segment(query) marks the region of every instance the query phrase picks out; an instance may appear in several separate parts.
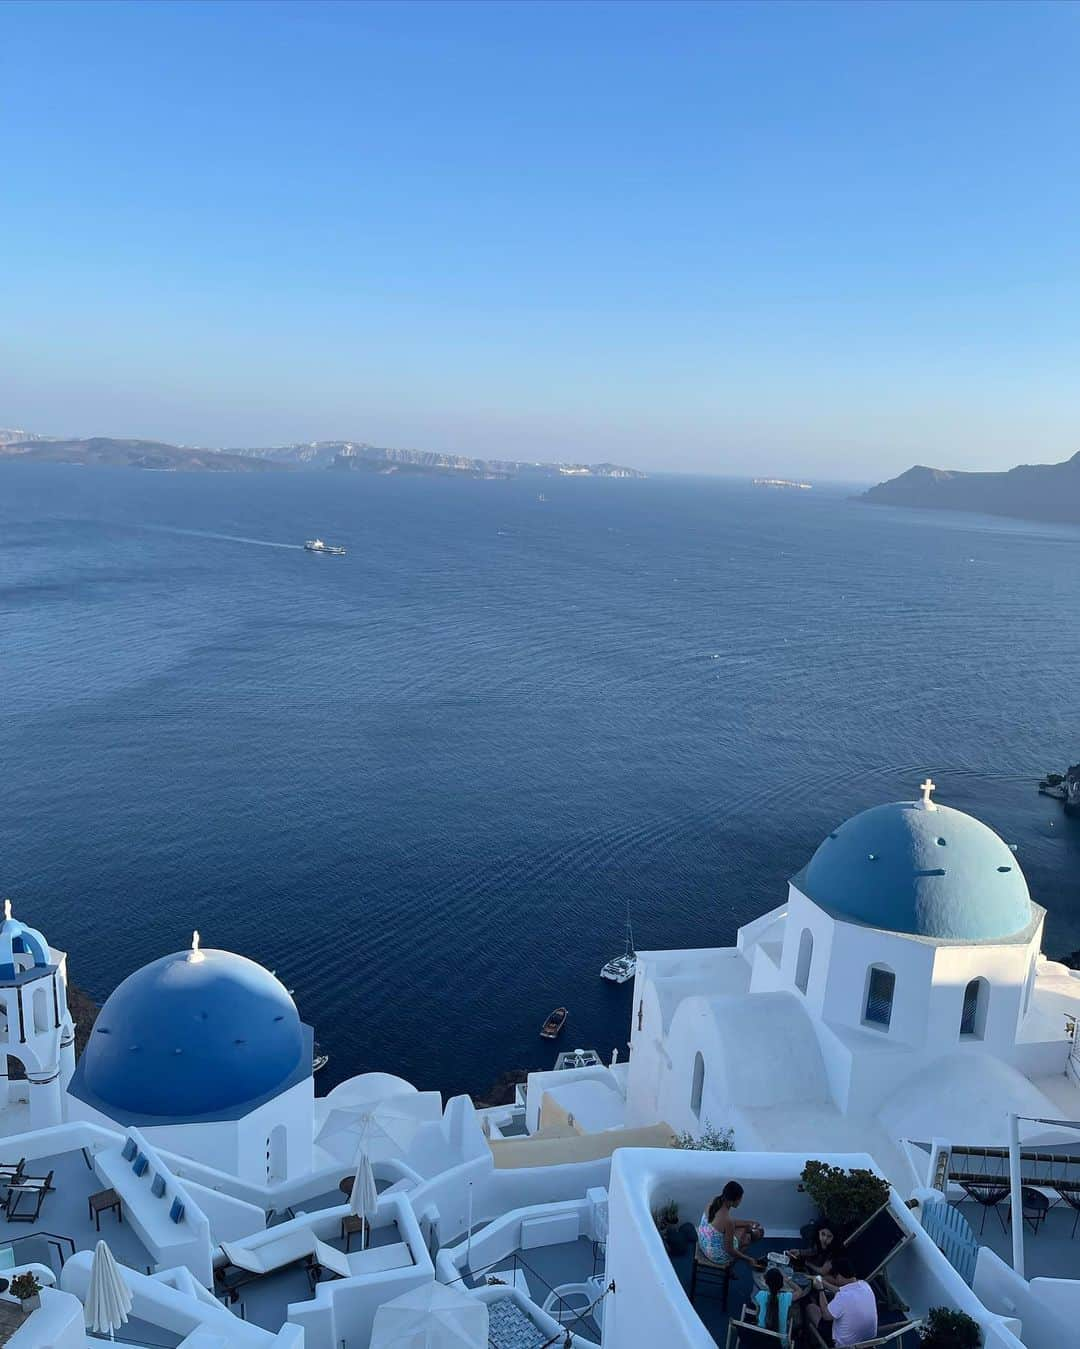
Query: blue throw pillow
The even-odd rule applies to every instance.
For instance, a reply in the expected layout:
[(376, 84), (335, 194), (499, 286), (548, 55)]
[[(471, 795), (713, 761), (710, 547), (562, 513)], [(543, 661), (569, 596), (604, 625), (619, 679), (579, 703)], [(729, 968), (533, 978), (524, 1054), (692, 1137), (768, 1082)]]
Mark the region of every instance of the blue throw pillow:
[(122, 1156), (125, 1161), (131, 1162), (135, 1157), (138, 1150), (137, 1143), (132, 1137), (128, 1137), (124, 1145), (122, 1152)]
[(184, 1214), (184, 1204), (178, 1199), (174, 1199), (169, 1214), (170, 1219), (175, 1223), (179, 1224), (183, 1220)]
[(133, 1164), (133, 1168), (134, 1174), (138, 1177), (144, 1175), (148, 1168), (148, 1160), (146, 1156), (140, 1153), (136, 1158)]
[(162, 1197), (165, 1191), (165, 1180), (162, 1175), (156, 1174), (152, 1183), (152, 1194), (156, 1197)]

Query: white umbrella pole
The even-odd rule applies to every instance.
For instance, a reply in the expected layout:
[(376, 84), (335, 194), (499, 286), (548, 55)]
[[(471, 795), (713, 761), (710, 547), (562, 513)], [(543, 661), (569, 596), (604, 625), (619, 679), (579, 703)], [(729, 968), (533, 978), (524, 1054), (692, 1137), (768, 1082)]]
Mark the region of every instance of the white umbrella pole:
[(470, 1265), (471, 1255), (471, 1238), (473, 1223), (473, 1185), (470, 1180), (468, 1194), (467, 1233), (467, 1240), (466, 1265)]
[(1012, 1113), (1009, 1118), (1010, 1125), (1009, 1142), (1009, 1163), (1012, 1233), (1012, 1260), (1014, 1271), (1024, 1279), (1024, 1252), (1023, 1209), (1019, 1124), (1020, 1117)]

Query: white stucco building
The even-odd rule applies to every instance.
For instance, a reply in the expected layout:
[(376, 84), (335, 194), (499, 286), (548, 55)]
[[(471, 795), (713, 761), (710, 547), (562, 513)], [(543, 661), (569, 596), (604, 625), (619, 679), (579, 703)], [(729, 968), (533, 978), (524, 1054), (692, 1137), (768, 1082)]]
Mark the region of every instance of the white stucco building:
[[(193, 944), (132, 972), (105, 1001), (77, 1066), (63, 955), (7, 910), (0, 931), (0, 1001), (7, 1058), (20, 1067), (0, 1099), (0, 1249), (6, 1278), (29, 1269), (43, 1284), (40, 1306), (8, 1342), (16, 1349), (90, 1349), (84, 1318), (97, 1242), (107, 1238), (147, 1343), (175, 1342), (187, 1349), (335, 1349), (379, 1345), (380, 1310), (401, 1298), (468, 1314), (476, 1349), (568, 1341), (573, 1349), (703, 1349), (726, 1340), (727, 1310), (693, 1300), (689, 1248), (678, 1266), (652, 1215), (672, 1203), (692, 1224), (729, 1177), (745, 1185), (746, 1206), (780, 1248), (794, 1243), (817, 1211), (800, 1178), (807, 1159), (877, 1170), (891, 1182), (886, 1208), (901, 1236), (888, 1272), (914, 1321), (936, 1305), (963, 1311), (977, 1320), (985, 1349), (1061, 1349), (1080, 1317), (1069, 1194), (1080, 1213), (1080, 1124), (1080, 1082), (1072, 1021), (1080, 1012), (1080, 976), (1041, 956), (1044, 911), (1033, 902), (1013, 850), (977, 819), (935, 803), (927, 781), (920, 800), (873, 807), (836, 828), (789, 884), (786, 902), (741, 928), (734, 947), (637, 953), (628, 1061), (532, 1072), (512, 1104), (478, 1110), (466, 1095), (445, 1101), (381, 1067), (314, 1096), (312, 1031), (275, 975), (245, 956)], [(1032, 1245), (1036, 1274), (975, 1236), (969, 1220), (981, 1218), (949, 1153), (998, 1147), (994, 1165), (1030, 1164), (1031, 1151), (1004, 1152), (1012, 1116), (1024, 1116), (1024, 1142), (1056, 1150), (1041, 1175), (1057, 1207)], [(700, 1138), (708, 1126), (734, 1130), (736, 1152), (674, 1148), (673, 1129)], [(370, 1164), (378, 1195), (353, 1184), (361, 1156)]]
[(10, 901), (5, 901), (3, 922), (0, 926), (0, 1040), (7, 1065), (4, 1071), (5, 1103), (9, 1118), (33, 1129), (59, 1123), (63, 1119), (64, 1095), (75, 1068), (74, 1029), (67, 1003), (66, 954), (51, 947), (41, 932), (13, 918)]
[[(1066, 1070), (1073, 1047), (1066, 1016), (1080, 1014), (1080, 981), (1041, 954), (1044, 910), (1033, 902), (1015, 854), (992, 830), (970, 816), (933, 802), (929, 781), (920, 800), (873, 807), (836, 828), (790, 883), (786, 902), (742, 928), (733, 948), (638, 953), (626, 1112), (630, 1125), (660, 1120), (697, 1134), (706, 1122), (734, 1129), (739, 1147), (781, 1149), (815, 1143), (865, 1148), (892, 1174), (900, 1174), (898, 1142), (943, 1135), (981, 1146), (1006, 1144), (1010, 1112), (1039, 1118), (1080, 1117), (1080, 1088)], [(1026, 1141), (1040, 1137), (1039, 1126), (1028, 1126)]]

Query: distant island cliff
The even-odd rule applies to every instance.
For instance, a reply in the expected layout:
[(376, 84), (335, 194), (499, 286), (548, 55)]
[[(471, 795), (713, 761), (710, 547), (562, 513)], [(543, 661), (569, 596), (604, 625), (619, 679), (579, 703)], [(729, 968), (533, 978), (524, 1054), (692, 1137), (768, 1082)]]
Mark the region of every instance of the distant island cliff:
[(1046, 522), (1080, 523), (1080, 456), (1080, 452), (1062, 464), (1024, 465), (1003, 472), (967, 472), (916, 466), (895, 478), (879, 484), (856, 499), (869, 503), (984, 513)]
[(342, 441), (309, 442), (283, 446), (215, 449), (180, 446), (149, 440), (100, 437), (64, 439), (0, 428), (0, 461), (49, 462), (91, 467), (131, 467), (161, 471), (227, 471), (236, 472), (327, 469), (387, 474), (403, 473), (481, 479), (505, 479), (529, 476), (567, 477), (646, 478), (642, 471), (610, 463), (552, 462), (484, 459), (419, 450), (379, 447), (364, 442)]

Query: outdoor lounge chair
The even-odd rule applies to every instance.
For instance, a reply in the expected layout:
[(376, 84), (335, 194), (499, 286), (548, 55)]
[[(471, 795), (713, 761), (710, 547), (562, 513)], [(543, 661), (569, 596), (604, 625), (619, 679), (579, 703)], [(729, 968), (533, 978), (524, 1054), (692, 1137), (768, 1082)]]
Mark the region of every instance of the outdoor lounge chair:
[(242, 1287), (271, 1273), (276, 1273), (299, 1264), (312, 1271), (314, 1266), (317, 1240), (309, 1229), (296, 1229), (275, 1240), (266, 1241), (257, 1246), (246, 1246), (237, 1242), (221, 1242), (221, 1249), (226, 1262), (214, 1269), (215, 1291), (221, 1296), (227, 1296), (230, 1301), (235, 1301)]
[(914, 1233), (902, 1224), (892, 1210), (890, 1203), (886, 1202), (851, 1235), (843, 1242), (843, 1253), (850, 1261), (858, 1278), (870, 1282), (894, 1258), (896, 1254), (914, 1239)]
[(23, 1177), (26, 1158), (22, 1158), (15, 1164), (0, 1163), (0, 1207), (6, 1207), (8, 1199), (8, 1187), (13, 1183), (17, 1183)]
[(45, 1196), (54, 1189), (52, 1182), (54, 1172), (50, 1171), (46, 1177), (21, 1176), (8, 1184), (7, 1218), (9, 1222), (35, 1222), (39, 1216)]

